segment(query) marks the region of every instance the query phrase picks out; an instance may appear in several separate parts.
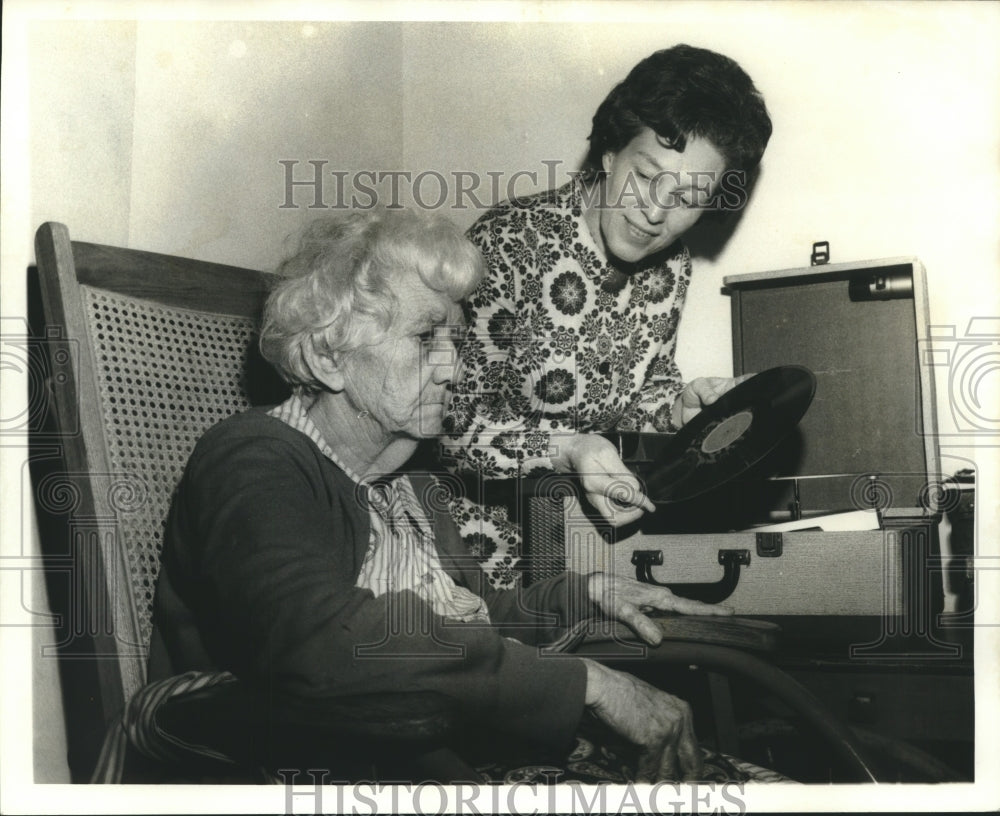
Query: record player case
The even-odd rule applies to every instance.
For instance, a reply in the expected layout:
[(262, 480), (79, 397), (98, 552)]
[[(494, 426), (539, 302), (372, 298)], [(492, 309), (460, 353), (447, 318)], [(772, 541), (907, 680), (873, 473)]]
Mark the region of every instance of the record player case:
[[(756, 372), (780, 365), (802, 365), (815, 373), (818, 387), (812, 404), (793, 434), (762, 463), (728, 484), (683, 505), (664, 505), (633, 528), (613, 530), (558, 485), (538, 485), (524, 512), (529, 581), (544, 575), (549, 560), (537, 545), (549, 539), (554, 568), (586, 572), (601, 569), (660, 582), (732, 606), (737, 614), (780, 623), (780, 650), (771, 658), (839, 713), (846, 722), (882, 739), (907, 741), (973, 777), (975, 723), (973, 610), (943, 616), (943, 561), (939, 554), (939, 522), (943, 511), (954, 519), (958, 501), (968, 501), (951, 476), (972, 463), (941, 455), (937, 447), (933, 370), (921, 356), (929, 337), (926, 284), (922, 265), (915, 258), (897, 258), (726, 277), (724, 293), (731, 298), (734, 374)], [(822, 515), (861, 510), (878, 518), (874, 529), (761, 532), (760, 525), (797, 520), (809, 527)], [(635, 434), (616, 438), (626, 463), (634, 467), (656, 447)], [(743, 712), (754, 718), (755, 701)]]
[[(638, 529), (613, 530), (573, 497), (563, 501), (562, 530), (566, 566), (574, 571), (608, 570), (668, 584), (680, 593), (696, 583), (694, 594), (732, 606), (738, 614), (777, 619), (791, 637), (832, 644), (838, 652), (848, 645), (855, 656), (911, 654), (913, 644), (944, 657), (960, 652), (956, 644), (939, 641), (933, 630), (943, 604), (937, 523), (951, 489), (950, 474), (942, 473), (936, 435), (933, 369), (920, 361), (918, 341), (928, 337), (928, 308), (924, 268), (915, 257), (846, 263), (726, 277), (724, 293), (731, 297), (734, 375), (784, 365), (804, 365), (817, 376), (815, 401), (795, 431), (758, 467), (709, 494), (681, 505), (666, 505), (640, 522)], [(811, 518), (860, 509), (877, 519), (876, 528), (833, 532), (812, 528)], [(641, 434), (618, 437), (627, 465), (644, 455)], [(532, 543), (540, 537), (529, 521), (526, 539), (532, 572), (540, 578), (546, 564)], [(778, 533), (760, 532), (760, 525), (800, 519), (807, 529)]]

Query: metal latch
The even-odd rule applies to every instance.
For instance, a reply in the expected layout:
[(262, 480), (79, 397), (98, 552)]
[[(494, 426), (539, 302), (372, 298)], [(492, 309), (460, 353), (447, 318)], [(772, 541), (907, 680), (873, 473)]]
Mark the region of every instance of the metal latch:
[(811, 266), (823, 265), (828, 263), (830, 259), (830, 247), (829, 242), (825, 241), (813, 242), (810, 262)]
[(759, 557), (781, 557), (783, 550), (783, 542), (782, 533), (778, 532), (758, 532), (755, 537), (756, 539), (756, 552)]

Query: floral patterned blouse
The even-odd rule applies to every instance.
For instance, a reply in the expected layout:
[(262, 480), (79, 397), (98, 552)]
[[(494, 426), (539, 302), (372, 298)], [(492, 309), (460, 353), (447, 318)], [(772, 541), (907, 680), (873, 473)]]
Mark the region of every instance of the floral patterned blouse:
[(615, 430), (672, 431), (670, 411), (684, 384), (674, 360), (678, 322), (692, 269), (688, 250), (678, 242), (627, 277), (609, 264), (597, 247), (584, 220), (582, 206), (583, 182), (579, 177), (561, 188), (491, 209), (470, 229), (469, 236), (484, 254), (488, 276), (469, 300), (470, 332), (461, 352), (461, 366), (454, 382), (445, 457), (451, 467), (489, 479), (512, 478), (538, 468), (549, 469), (561, 434)]
[[(606, 261), (583, 218), (584, 181), (578, 177), (564, 187), (491, 209), (468, 232), (485, 256), (487, 277), (468, 302), (470, 331), (462, 350), (442, 446), (442, 459), (451, 470), (484, 480), (508, 479), (551, 468), (561, 434), (614, 430), (671, 431), (670, 409), (684, 385), (674, 360), (678, 322), (691, 273), (690, 254), (682, 244), (675, 244), (626, 276)], [(509, 588), (517, 584), (521, 529), (509, 520), (506, 506), (480, 505), (460, 496), (450, 506), (465, 543), (496, 587)]]

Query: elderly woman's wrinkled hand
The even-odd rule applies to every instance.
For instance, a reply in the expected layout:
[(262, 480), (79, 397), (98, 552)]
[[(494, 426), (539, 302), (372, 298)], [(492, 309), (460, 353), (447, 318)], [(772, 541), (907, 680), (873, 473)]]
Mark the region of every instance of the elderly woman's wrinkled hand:
[(677, 398), (672, 408), (672, 421), (677, 428), (681, 428), (705, 408), (715, 402), (724, 394), (739, 384), (750, 378), (754, 374), (746, 374), (736, 378), (716, 377), (707, 377), (697, 378), (688, 383), (686, 387)]
[(598, 719), (641, 749), (637, 770), (637, 782), (654, 782), (662, 780), (698, 780), (702, 770), (702, 755), (694, 734), (692, 711), (687, 703), (631, 675), (613, 670), (586, 658), (587, 672), (586, 705)]
[(562, 472), (572, 472), (578, 475), (587, 499), (609, 523), (616, 527), (626, 525), (640, 518), (644, 512), (655, 511), (655, 506), (645, 494), (641, 484), (622, 461), (613, 443), (598, 434), (578, 434), (560, 441), (560, 454), (552, 459), (556, 469)]
[(733, 609), (727, 606), (712, 604), (677, 596), (665, 587), (641, 582), (627, 577), (597, 571), (589, 577), (588, 588), (591, 601), (598, 605), (608, 618), (622, 622), (630, 628), (644, 641), (654, 647), (662, 641), (662, 631), (646, 613), (650, 611), (672, 612), (689, 615), (713, 615), (724, 616), (733, 614)]

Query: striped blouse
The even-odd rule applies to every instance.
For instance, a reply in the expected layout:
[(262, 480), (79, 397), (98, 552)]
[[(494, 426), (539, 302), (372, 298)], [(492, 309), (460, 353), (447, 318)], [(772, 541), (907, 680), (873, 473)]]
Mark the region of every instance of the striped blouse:
[(360, 477), (344, 464), (330, 447), (308, 415), (302, 396), (294, 395), (268, 413), (308, 436), (324, 455), (358, 485), (358, 497), (368, 505), (371, 529), (368, 548), (355, 585), (370, 590), (375, 597), (410, 590), (427, 603), (436, 614), (453, 620), (490, 622), (485, 600), (464, 587), (457, 585), (440, 564), (434, 541), (433, 521), (416, 496), (412, 483), (406, 474), (383, 477)]

